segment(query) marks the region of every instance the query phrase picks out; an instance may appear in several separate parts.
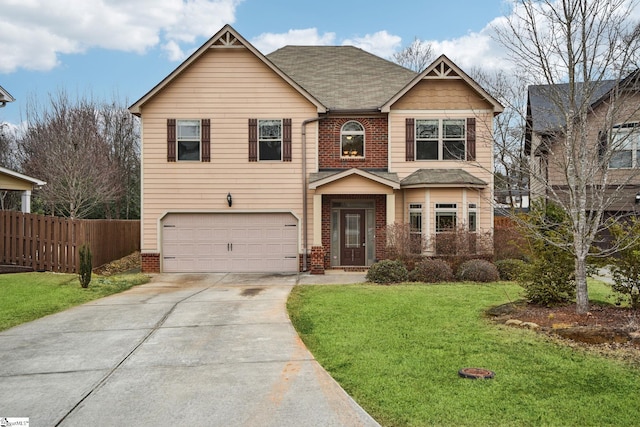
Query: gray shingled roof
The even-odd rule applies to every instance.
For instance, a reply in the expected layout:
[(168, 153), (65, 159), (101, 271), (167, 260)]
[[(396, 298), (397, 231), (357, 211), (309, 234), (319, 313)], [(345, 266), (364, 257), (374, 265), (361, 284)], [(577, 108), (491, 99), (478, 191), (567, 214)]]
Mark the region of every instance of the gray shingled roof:
[(0, 86), (0, 103), (4, 103), (11, 102), (15, 101), (15, 98), (12, 97), (10, 93)]
[[(309, 183), (313, 183), (335, 175), (345, 172), (344, 170), (333, 170), (329, 171), (321, 171), (317, 173), (311, 173), (309, 176)], [(388, 172), (373, 170), (365, 170), (367, 173), (392, 182), (399, 183), (400, 181), (397, 174)]]
[(317, 99), (326, 107), (332, 110), (375, 110), (382, 106), (408, 84), (418, 74), (408, 69), (352, 46), (286, 46), (266, 56), (269, 60)]
[[(569, 84), (560, 84), (556, 85), (533, 85), (528, 87), (528, 102), (530, 110), (531, 130), (538, 133), (548, 132), (562, 128), (565, 124), (565, 108), (559, 109), (557, 102), (554, 102), (554, 97), (559, 97), (564, 105), (566, 106), (569, 96), (568, 92), (569, 88)], [(592, 104), (598, 101), (604, 95), (612, 89), (617, 82), (614, 80), (604, 80), (593, 85), (597, 85), (593, 90), (589, 103)], [(582, 96), (583, 88), (583, 83), (576, 83), (576, 90), (577, 94)], [(582, 102), (578, 95), (577, 103)]]
[(419, 169), (401, 181), (401, 187), (415, 186), (440, 185), (454, 184), (455, 185), (463, 185), (484, 186), (488, 185), (486, 182), (461, 169)]

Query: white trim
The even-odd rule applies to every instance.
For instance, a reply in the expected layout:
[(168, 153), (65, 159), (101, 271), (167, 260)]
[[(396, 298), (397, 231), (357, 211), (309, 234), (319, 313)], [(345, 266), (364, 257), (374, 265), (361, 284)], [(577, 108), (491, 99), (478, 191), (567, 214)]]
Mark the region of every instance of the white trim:
[(430, 116), (436, 116), (441, 119), (443, 115), (448, 115), (453, 116), (460, 115), (465, 117), (475, 117), (480, 114), (493, 113), (493, 111), (485, 109), (473, 110), (469, 109), (451, 110), (391, 110), (388, 115), (410, 115), (417, 119), (428, 119), (433, 118)]
[(31, 183), (35, 186), (41, 186), (46, 185), (46, 182), (20, 173), (0, 166), (0, 174), (4, 174), (20, 180), (26, 181)]
[(395, 221), (395, 194), (387, 194), (386, 197), (386, 224), (389, 225), (394, 223)]
[(352, 168), (319, 180), (309, 184), (309, 189), (314, 190), (324, 185), (334, 182), (352, 175), (357, 175), (371, 180), (387, 186), (392, 188), (396, 190), (400, 189), (400, 184), (359, 169)]
[(322, 246), (322, 194), (313, 194), (313, 237), (312, 246)]

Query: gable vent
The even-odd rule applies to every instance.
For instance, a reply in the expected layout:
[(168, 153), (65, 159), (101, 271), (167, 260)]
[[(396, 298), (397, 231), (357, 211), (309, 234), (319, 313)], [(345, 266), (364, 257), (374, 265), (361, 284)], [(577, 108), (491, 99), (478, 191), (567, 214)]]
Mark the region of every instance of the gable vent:
[(213, 42), (212, 47), (239, 47), (243, 45), (232, 33), (227, 31), (221, 35), (218, 39)]

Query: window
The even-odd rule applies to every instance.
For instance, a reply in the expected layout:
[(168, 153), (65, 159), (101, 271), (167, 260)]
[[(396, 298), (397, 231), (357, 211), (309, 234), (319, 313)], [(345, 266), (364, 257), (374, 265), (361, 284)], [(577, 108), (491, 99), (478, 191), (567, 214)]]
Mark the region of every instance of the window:
[(638, 130), (640, 123), (627, 123), (614, 126), (612, 130), (612, 151), (609, 163), (609, 168), (613, 169), (624, 168), (635, 168), (640, 167), (640, 140), (639, 142), (640, 133)]
[(258, 120), (258, 157), (260, 161), (271, 160), (282, 160), (282, 120)]
[(280, 119), (264, 119), (248, 118), (248, 159), (250, 162), (263, 161), (277, 161), (292, 162), (292, 121), (290, 118)]
[(422, 253), (422, 204), (409, 204), (409, 223), (410, 241), (411, 247), (410, 249), (412, 253)]
[(439, 203), (441, 204), (436, 204), (435, 216), (436, 224), (436, 233), (450, 232), (455, 231), (457, 224), (457, 204), (443, 204)]
[(349, 121), (342, 126), (341, 131), (341, 157), (364, 157), (364, 139), (365, 135), (364, 128), (358, 121)]
[(200, 161), (201, 129), (201, 125), (200, 120), (177, 120), (176, 125), (177, 133), (176, 137), (177, 151), (177, 161)]
[(415, 156), (416, 160), (465, 160), (467, 155), (466, 150), (466, 119), (419, 119), (415, 121)]
[(476, 232), (477, 230), (477, 205), (475, 204), (469, 204), (468, 207), (468, 230), (471, 232)]

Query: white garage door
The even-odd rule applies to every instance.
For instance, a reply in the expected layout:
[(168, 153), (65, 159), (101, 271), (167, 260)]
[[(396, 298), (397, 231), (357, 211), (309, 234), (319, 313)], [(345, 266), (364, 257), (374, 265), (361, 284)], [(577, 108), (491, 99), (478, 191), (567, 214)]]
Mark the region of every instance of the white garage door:
[(162, 221), (162, 249), (163, 271), (168, 272), (298, 272), (298, 221), (293, 215), (285, 213), (264, 213), (194, 214), (190, 213), (180, 214), (167, 214)]

